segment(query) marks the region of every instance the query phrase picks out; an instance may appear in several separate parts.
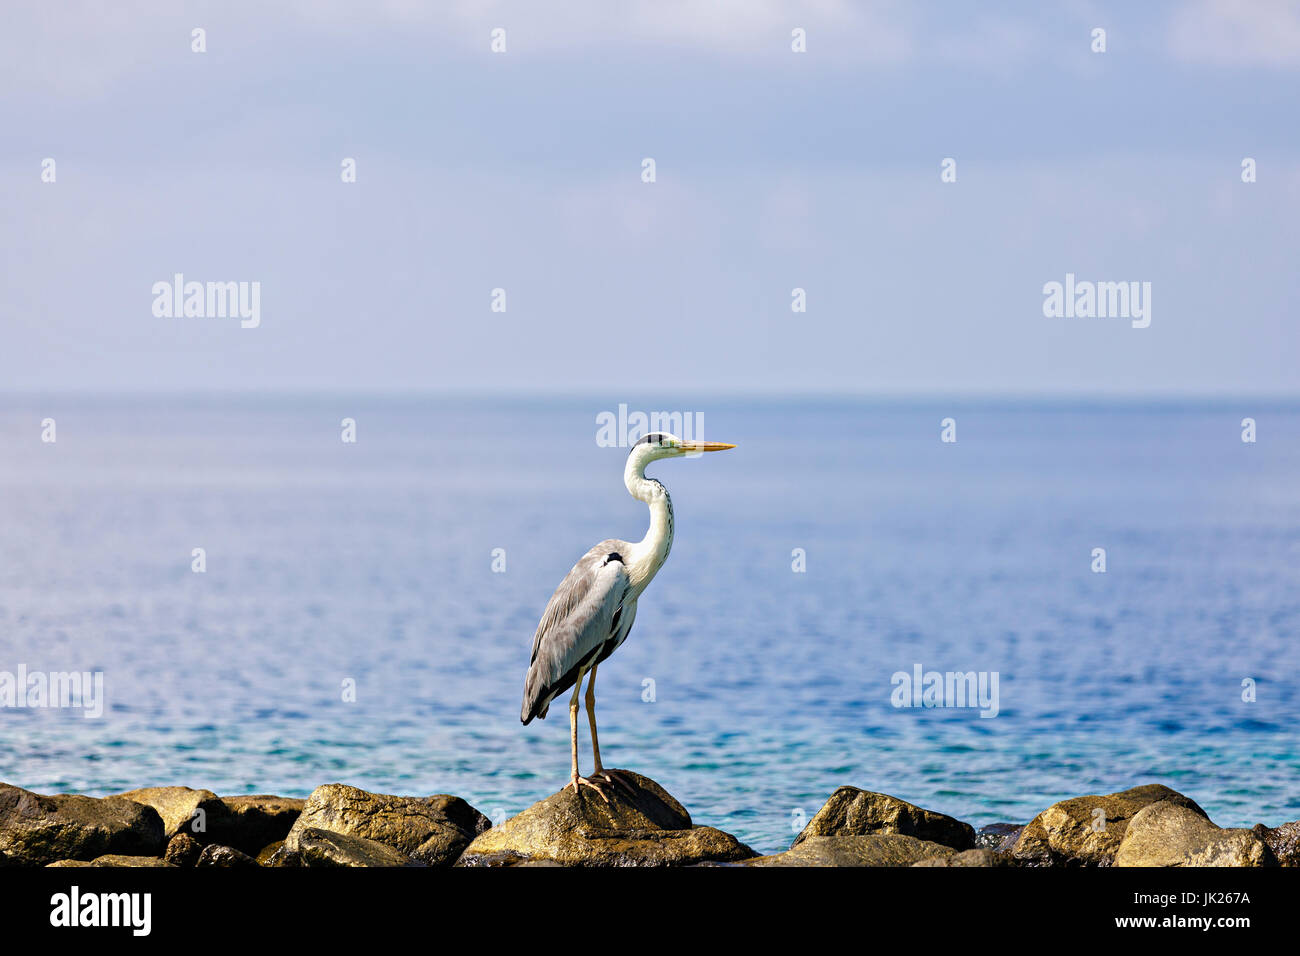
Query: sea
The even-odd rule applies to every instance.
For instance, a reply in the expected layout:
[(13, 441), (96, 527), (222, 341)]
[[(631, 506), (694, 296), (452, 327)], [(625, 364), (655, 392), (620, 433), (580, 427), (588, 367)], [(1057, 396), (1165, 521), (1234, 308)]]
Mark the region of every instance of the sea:
[[(460, 794), (498, 823), (559, 789), (569, 777), (566, 701), (525, 728), (518, 718), (533, 632), (553, 589), (587, 548), (606, 537), (640, 539), (649, 518), (622, 485), (629, 408), (736, 449), (651, 466), (673, 496), (677, 532), (670, 557), (641, 600), (631, 637), (598, 671), (597, 710), (604, 763), (653, 777), (701, 823), (729, 831), (761, 853), (782, 850), (839, 785), (884, 792), (973, 823), (1024, 822), (1058, 799), (1160, 782), (1191, 796), (1223, 827), (1300, 820), (1300, 404), (1256, 399), (1106, 399), (374, 394), (0, 394), (0, 780), (42, 793), (108, 794), (151, 784), (301, 796), (330, 781), (392, 794)], [(79, 672), (103, 681), (97, 701), (34, 697), (15, 680)], [(580, 740), (582, 771), (592, 768), (584, 718)]]

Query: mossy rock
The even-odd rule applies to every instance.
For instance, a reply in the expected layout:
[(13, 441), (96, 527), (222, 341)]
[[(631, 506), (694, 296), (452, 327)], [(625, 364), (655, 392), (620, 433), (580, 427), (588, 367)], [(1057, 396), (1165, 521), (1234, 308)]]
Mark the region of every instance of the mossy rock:
[(576, 793), (569, 786), (526, 809), (520, 814), (477, 836), (459, 860), (461, 866), (508, 865), (552, 863), (586, 867), (639, 867), (686, 866), (710, 861), (731, 862), (755, 857), (754, 851), (731, 835), (711, 827), (694, 825), (687, 811), (655, 781), (630, 771), (617, 771), (632, 786), (633, 794), (614, 784), (603, 787), (610, 801), (585, 786)]

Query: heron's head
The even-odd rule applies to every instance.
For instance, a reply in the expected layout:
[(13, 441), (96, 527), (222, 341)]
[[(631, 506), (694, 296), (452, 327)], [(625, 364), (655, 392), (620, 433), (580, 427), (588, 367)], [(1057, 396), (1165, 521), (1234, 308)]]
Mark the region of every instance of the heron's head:
[(737, 446), (727, 443), (683, 440), (674, 435), (664, 432), (652, 432), (639, 439), (630, 450), (629, 458), (645, 463), (665, 458), (686, 457), (697, 457), (704, 452), (727, 450)]

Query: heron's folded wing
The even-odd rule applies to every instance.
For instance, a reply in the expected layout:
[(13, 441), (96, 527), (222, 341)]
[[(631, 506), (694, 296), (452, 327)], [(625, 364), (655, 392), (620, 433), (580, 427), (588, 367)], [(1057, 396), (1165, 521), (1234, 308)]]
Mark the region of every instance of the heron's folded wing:
[(536, 632), (526, 683), (522, 718), (526, 721), (542, 709), (550, 699), (572, 686), (581, 668), (589, 666), (609, 638), (612, 624), (628, 585), (628, 579), (621, 558), (616, 554), (593, 549), (571, 571), (552, 596)]

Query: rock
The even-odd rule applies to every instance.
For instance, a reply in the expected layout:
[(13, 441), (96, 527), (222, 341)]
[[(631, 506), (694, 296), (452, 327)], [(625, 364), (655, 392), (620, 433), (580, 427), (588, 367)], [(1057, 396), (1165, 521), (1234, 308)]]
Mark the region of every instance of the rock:
[(60, 860), (89, 860), (108, 854), (159, 856), (165, 847), (163, 822), (155, 809), (121, 797), (93, 798), (80, 795), (41, 795), (5, 784), (0, 784), (0, 852), (5, 854), (10, 865), (42, 866)]
[(316, 828), (295, 826), (277, 854), (281, 859), (268, 865), (294, 865), (310, 867), (399, 867), (419, 865), (404, 853), (376, 841), (362, 837), (327, 831)]
[(1003, 867), (1016, 865), (1008, 853), (996, 852), (987, 848), (977, 848), (970, 850), (926, 858), (911, 865), (917, 867)]
[(971, 826), (948, 816), (921, 808), (890, 795), (861, 790), (850, 786), (842, 786), (836, 790), (795, 839), (792, 848), (814, 836), (860, 836), (878, 833), (903, 835), (938, 843), (960, 850), (974, 847), (974, 831)]
[(160, 857), (150, 856), (140, 856), (116, 854), (112, 854), (99, 857), (90, 862), (92, 866), (101, 867), (169, 867), (173, 866)]
[(256, 855), (255, 862), (263, 866), (274, 865), (270, 862), (283, 845), (284, 840), (280, 840), (266, 846)]
[(567, 787), (475, 838), (456, 865), (473, 866), (551, 862), (584, 867), (619, 866), (685, 866), (707, 861), (735, 861), (755, 857), (754, 851), (726, 833), (710, 827), (695, 826), (686, 810), (653, 780), (629, 771), (618, 771), (636, 789), (632, 796), (616, 785), (606, 787), (610, 802), (586, 787), (576, 794)]
[(195, 864), (199, 867), (221, 867), (225, 868), (244, 867), (254, 867), (258, 865), (256, 860), (250, 856), (230, 847), (214, 844), (210, 844), (203, 849)]
[(1278, 865), (1276, 858), (1266, 844), (1247, 829), (1223, 830), (1223, 836), (1200, 849), (1189, 853), (1179, 865), (1194, 867), (1274, 867)]
[(285, 839), (286, 850), (295, 852), (297, 844), (295, 833), (310, 828), (372, 840), (394, 849), (418, 862), (436, 866), (453, 864), (474, 838), (490, 827), (490, 821), (461, 798), (443, 794), (423, 798), (376, 794), (341, 784), (320, 786), (312, 793)]
[(172, 867), (173, 865), (158, 857), (115, 854), (101, 855), (90, 862), (85, 861), (65, 859), (48, 864), (48, 867), (105, 867), (128, 868)]
[(1300, 866), (1300, 821), (1281, 824), (1278, 828), (1269, 828), (1259, 823), (1251, 830), (1267, 844), (1281, 866), (1288, 867)]
[(997, 852), (1009, 852), (1014, 846), (1024, 828), (1024, 824), (1000, 823), (993, 823), (980, 828), (975, 835), (975, 847), (993, 850)]
[(808, 836), (785, 852), (744, 861), (744, 865), (765, 866), (871, 867), (898, 866), (910, 866), (923, 860), (953, 854), (953, 848), (907, 835), (878, 832), (866, 835)]
[(164, 856), (165, 861), (177, 866), (186, 867), (195, 865), (203, 849), (202, 845), (187, 833), (179, 833), (168, 842)]
[(1250, 830), (1220, 828), (1205, 817), (1186, 806), (1170, 801), (1162, 801), (1144, 806), (1130, 820), (1114, 860), (1115, 866), (1276, 866), (1276, 858), (1262, 838)]
[[(1103, 796), (1082, 796), (1058, 802), (1036, 816), (1022, 831), (1012, 851), (1016, 859), (1030, 865), (1110, 865), (1122, 841), (1129, 822), (1136, 813), (1149, 804), (1167, 801), (1183, 806), (1205, 818), (1205, 812), (1190, 799), (1163, 785), (1150, 784)], [(1105, 826), (1102, 830), (1094, 829), (1098, 820)]]
[(269, 846), (258, 856), (258, 864), (265, 867), (294, 867), (303, 865), (298, 853), (287, 849), (283, 840), (273, 845)]
[(137, 789), (116, 795), (153, 808), (163, 820), (166, 840), (182, 832), (187, 832), (201, 843), (209, 842), (208, 831), (220, 827), (228, 812), (226, 807), (214, 792), (206, 790), (197, 790), (181, 786), (168, 786)]
[(231, 847), (250, 855), (256, 854), (269, 844), (284, 840), (304, 808), (306, 801), (300, 798), (291, 798), (272, 795), (221, 796), (226, 812), (222, 818), (209, 828), (209, 835), (212, 842)]

